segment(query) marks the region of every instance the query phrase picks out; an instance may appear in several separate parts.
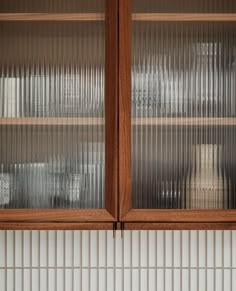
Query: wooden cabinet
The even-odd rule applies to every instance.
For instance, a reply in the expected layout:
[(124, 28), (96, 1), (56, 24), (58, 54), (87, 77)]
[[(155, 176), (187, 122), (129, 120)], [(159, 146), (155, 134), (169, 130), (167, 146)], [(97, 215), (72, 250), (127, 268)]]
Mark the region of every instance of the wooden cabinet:
[(139, 228), (184, 229), (231, 229), (236, 227), (236, 200), (235, 196), (236, 166), (235, 146), (236, 122), (235, 80), (236, 72), (236, 4), (231, 0), (157, 0), (68, 0), (32, 1), (2, 0), (0, 6), (0, 228), (77, 229), (135, 229)]
[(236, 129), (235, 100), (235, 68), (236, 47), (235, 36), (236, 4), (232, 1), (160, 1), (120, 0), (120, 64), (119, 159), (120, 205), (119, 214), (127, 229), (139, 228), (204, 229), (235, 228), (236, 215), (235, 192), (235, 155), (234, 150)]
[(118, 1), (100, 0), (78, 1), (12, 1), (1, 1), (0, 8), (0, 159), (0, 224), (2, 228), (93, 228), (112, 229), (117, 217), (118, 122)]

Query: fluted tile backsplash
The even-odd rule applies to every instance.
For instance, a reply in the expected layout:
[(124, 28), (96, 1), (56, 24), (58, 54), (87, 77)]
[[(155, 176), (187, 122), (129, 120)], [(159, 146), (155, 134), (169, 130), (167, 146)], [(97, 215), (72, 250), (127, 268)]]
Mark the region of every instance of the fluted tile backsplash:
[(167, 291), (209, 291), (213, 290), (222, 291), (231, 291), (236, 289), (236, 231), (125, 231), (123, 240), (119, 231), (113, 240), (113, 231), (6, 231), (0, 231), (0, 290), (7, 291), (18, 290), (16, 291), (28, 290), (39, 291), (44, 290), (57, 291), (107, 291), (131, 291), (135, 290), (144, 291), (154, 290)]

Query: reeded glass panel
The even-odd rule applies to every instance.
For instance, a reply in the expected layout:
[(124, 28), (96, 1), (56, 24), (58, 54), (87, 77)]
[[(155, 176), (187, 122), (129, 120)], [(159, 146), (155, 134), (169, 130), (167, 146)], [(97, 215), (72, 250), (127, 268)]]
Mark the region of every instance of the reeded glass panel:
[(15, 13), (20, 12), (44, 12), (64, 13), (72, 12), (84, 15), (83, 21), (55, 21), (48, 19), (44, 21), (16, 21), (0, 22), (0, 208), (104, 208), (105, 158), (105, 94), (104, 90), (105, 42), (105, 0), (87, 1), (67, 1), (2, 1), (0, 6), (1, 12)]
[[(132, 199), (134, 208), (189, 209), (223, 209), (236, 208), (235, 192), (236, 188), (236, 90), (236, 25), (232, 22), (206, 22), (160, 21), (155, 13), (150, 16), (146, 11), (157, 11), (158, 4), (163, 4), (161, 12), (165, 12), (164, 3), (169, 1), (145, 1), (146, 7), (145, 13), (140, 17), (140, 1), (133, 0), (133, 11), (137, 13), (132, 24)], [(207, 4), (192, 12), (215, 12), (216, 7), (218, 12), (229, 11), (235, 7), (235, 1), (203, 1)], [(220, 6), (214, 6), (213, 2), (217, 2)], [(172, 1), (184, 4), (185, 1)], [(142, 21), (145, 15), (146, 21)], [(187, 11), (191, 12), (190, 6)]]

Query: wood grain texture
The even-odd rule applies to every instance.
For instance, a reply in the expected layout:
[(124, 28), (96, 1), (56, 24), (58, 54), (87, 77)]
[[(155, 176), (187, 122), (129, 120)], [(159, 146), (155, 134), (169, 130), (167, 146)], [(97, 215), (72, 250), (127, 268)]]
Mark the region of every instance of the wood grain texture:
[(190, 118), (178, 118), (175, 117), (171, 118), (133, 118), (132, 121), (132, 125), (149, 125), (166, 126), (164, 125), (171, 126), (176, 126), (174, 125), (183, 126), (235, 126), (236, 124), (236, 118), (194, 118), (196, 117)]
[(103, 209), (80, 209), (76, 210), (72, 209), (57, 209), (59, 210), (51, 209), (9, 209), (0, 209), (0, 222), (38, 222), (36, 223), (45, 222), (72, 222), (76, 223), (81, 222), (112, 222), (115, 220), (112, 216), (107, 210)]
[(220, 22), (225, 22), (236, 21), (236, 14), (232, 13), (233, 14), (227, 13), (138, 13), (136, 14), (132, 14), (132, 20), (135, 21), (166, 21), (170, 22), (177, 21), (194, 21), (194, 22), (198, 21), (215, 22), (219, 21)]
[(105, 181), (106, 205), (107, 210), (113, 217), (117, 219), (118, 187), (118, 0), (106, 0), (106, 55), (105, 78), (105, 123), (106, 125), (105, 130), (106, 134), (105, 141), (105, 155), (106, 159), (105, 166), (105, 173), (106, 177)]
[(131, 0), (120, 0), (119, 3), (119, 208), (119, 215), (121, 221), (123, 218), (131, 208), (132, 204), (131, 197)]
[(104, 21), (105, 19), (105, 14), (101, 13), (0, 13), (0, 21)]
[(19, 223), (15, 222), (10, 223), (8, 222), (0, 222), (0, 230), (112, 230), (113, 228), (113, 223), (102, 223), (98, 222), (92, 223), (57, 223), (53, 222), (49, 223), (27, 223), (23, 222)]
[(204, 222), (211, 223), (215, 222), (222, 223), (229, 223), (236, 222), (236, 210), (170, 210), (148, 209), (132, 209), (123, 219), (124, 222), (166, 222), (181, 223), (179, 222), (190, 223), (188, 222), (197, 223)]
[(125, 230), (236, 230), (236, 223), (125, 223)]
[(101, 118), (60, 118), (62, 117), (56, 118), (31, 118), (25, 117), (27, 118), (0, 118), (0, 125), (83, 125), (81, 126), (88, 125), (94, 126), (101, 125), (105, 125), (105, 119)]

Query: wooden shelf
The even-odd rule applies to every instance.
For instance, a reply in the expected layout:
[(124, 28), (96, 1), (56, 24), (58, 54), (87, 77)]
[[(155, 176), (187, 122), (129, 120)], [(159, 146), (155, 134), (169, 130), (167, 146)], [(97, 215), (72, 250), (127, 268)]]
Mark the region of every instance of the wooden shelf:
[(105, 14), (103, 13), (0, 13), (0, 21), (104, 21), (105, 19)]
[(0, 118), (0, 125), (78, 125), (87, 126), (85, 125), (94, 126), (100, 126), (105, 124), (105, 119), (103, 118), (45, 118), (39, 117), (41, 118)]
[(153, 125), (162, 126), (160, 125), (166, 126), (164, 125), (171, 126), (231, 126), (236, 125), (236, 118), (133, 118), (132, 121), (132, 125), (143, 125), (147, 126), (149, 125)]
[(138, 13), (132, 15), (132, 20), (135, 21), (170, 21), (168, 22), (175, 21), (197, 21), (201, 22), (202, 21), (207, 22), (211, 22), (218, 21), (225, 22), (236, 21), (236, 14), (232, 13), (228, 14), (229, 13)]
[[(200, 21), (209, 22), (219, 21), (222, 22), (229, 22), (236, 21), (236, 13), (175, 13), (137, 13), (132, 15), (132, 21), (166, 21), (170, 22), (179, 21), (195, 21), (202, 22)], [(0, 21), (105, 21), (105, 13), (0, 13)]]

